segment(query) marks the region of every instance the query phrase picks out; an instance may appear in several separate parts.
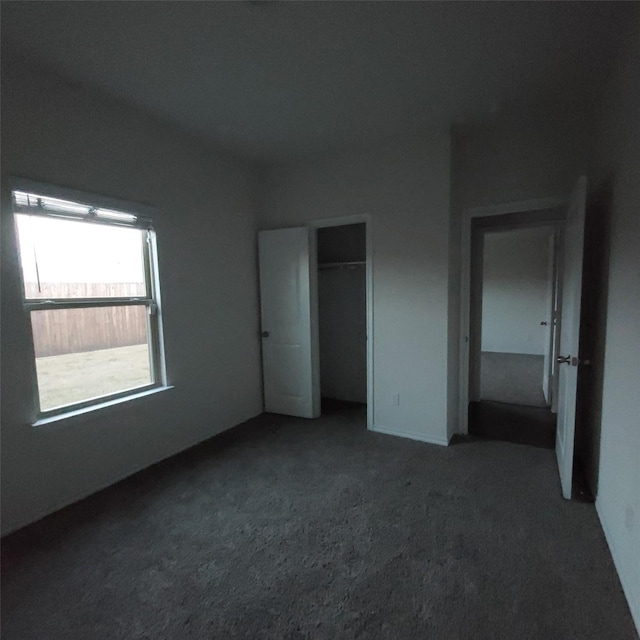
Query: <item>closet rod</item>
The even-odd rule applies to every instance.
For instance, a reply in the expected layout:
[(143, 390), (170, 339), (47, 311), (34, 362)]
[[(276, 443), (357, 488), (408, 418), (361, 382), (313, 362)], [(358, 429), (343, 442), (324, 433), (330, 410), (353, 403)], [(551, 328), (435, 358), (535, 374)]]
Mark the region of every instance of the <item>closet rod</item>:
[(320, 263), (318, 264), (318, 268), (321, 269), (350, 268), (353, 268), (366, 265), (366, 261), (351, 261), (349, 262)]

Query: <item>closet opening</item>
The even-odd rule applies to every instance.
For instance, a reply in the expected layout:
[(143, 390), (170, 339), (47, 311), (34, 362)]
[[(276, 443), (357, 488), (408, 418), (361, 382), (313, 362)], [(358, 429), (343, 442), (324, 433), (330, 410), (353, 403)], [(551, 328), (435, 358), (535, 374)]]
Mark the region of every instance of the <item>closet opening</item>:
[(320, 226), (316, 230), (317, 280), (317, 315), (320, 395), (322, 415), (330, 414), (345, 418), (352, 424), (364, 427), (368, 425), (367, 403), (369, 392), (368, 339), (369, 307), (367, 255), (367, 227), (365, 221), (352, 224), (339, 224), (335, 226)]

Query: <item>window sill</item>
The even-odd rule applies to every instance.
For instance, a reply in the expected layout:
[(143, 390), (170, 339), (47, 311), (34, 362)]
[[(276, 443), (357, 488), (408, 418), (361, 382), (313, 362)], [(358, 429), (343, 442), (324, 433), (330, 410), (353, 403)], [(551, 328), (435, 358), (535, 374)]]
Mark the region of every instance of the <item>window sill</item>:
[(127, 403), (165, 392), (174, 388), (171, 384), (170, 386), (161, 386), (109, 400), (85, 407), (50, 416), (43, 417), (32, 423), (32, 427), (40, 427), (50, 425), (83, 417), (89, 417), (97, 412), (102, 412), (106, 410), (113, 410)]

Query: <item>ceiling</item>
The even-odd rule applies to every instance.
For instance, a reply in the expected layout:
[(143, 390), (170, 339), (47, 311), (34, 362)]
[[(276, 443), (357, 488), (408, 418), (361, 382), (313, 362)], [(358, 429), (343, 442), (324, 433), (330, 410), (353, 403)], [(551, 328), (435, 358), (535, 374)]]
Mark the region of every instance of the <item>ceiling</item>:
[(2, 54), (24, 56), (73, 80), (101, 90), (174, 123), (224, 149), (252, 160), (284, 159), (332, 147), (415, 133), (430, 128), (480, 121), (500, 111), (534, 104), (565, 103), (588, 94), (605, 79), (615, 50), (618, 33), (628, 17), (630, 3), (604, 2), (255, 2), (2, 2)]

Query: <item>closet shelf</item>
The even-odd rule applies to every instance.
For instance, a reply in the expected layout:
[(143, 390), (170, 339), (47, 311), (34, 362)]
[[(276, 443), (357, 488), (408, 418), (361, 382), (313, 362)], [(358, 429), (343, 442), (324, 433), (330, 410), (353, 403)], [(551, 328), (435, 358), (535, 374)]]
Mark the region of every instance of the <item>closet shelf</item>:
[(346, 261), (344, 262), (321, 263), (317, 264), (319, 269), (330, 269), (349, 268), (353, 268), (366, 265), (366, 261)]

